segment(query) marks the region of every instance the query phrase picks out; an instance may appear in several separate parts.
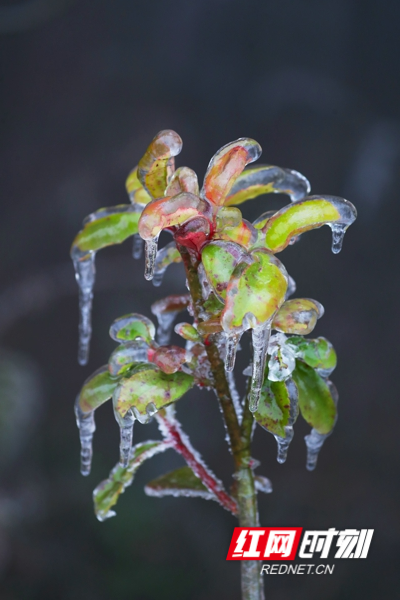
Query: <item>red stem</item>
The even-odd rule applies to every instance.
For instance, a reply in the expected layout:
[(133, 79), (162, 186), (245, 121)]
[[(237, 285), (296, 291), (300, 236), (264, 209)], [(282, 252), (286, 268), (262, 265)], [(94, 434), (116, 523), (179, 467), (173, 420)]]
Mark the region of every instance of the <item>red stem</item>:
[(196, 456), (195, 452), (188, 442), (183, 440), (182, 436), (182, 432), (177, 421), (170, 420), (167, 415), (163, 415), (159, 413), (156, 418), (162, 422), (163, 426), (167, 431), (166, 441), (170, 442), (172, 447), (182, 456), (193, 471), (197, 475), (208, 490), (214, 494), (222, 506), (236, 516), (238, 513), (238, 508), (234, 499), (222, 488), (222, 484), (215, 479), (205, 466), (200, 461)]

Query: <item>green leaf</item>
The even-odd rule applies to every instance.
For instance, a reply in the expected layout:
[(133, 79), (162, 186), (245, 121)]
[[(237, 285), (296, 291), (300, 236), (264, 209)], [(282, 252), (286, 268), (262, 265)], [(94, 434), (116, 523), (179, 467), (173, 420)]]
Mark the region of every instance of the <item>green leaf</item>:
[(119, 382), (119, 378), (112, 378), (106, 365), (101, 367), (86, 380), (80, 392), (79, 399), (79, 406), (83, 412), (91, 412), (97, 408), (112, 397), (113, 393)]
[(111, 508), (116, 504), (121, 493), (125, 492), (125, 488), (132, 484), (136, 472), (142, 463), (156, 454), (167, 450), (170, 446), (162, 441), (148, 441), (135, 445), (131, 451), (131, 458), (127, 467), (122, 467), (118, 464), (110, 473), (109, 478), (101, 482), (94, 490), (93, 495), (95, 512), (98, 519), (102, 521), (115, 515)]
[(304, 419), (321, 434), (326, 434), (330, 432), (334, 425), (337, 413), (335, 404), (327, 384), (321, 376), (311, 367), (300, 361), (296, 361), (296, 367), (292, 374), (292, 377), (297, 387), (299, 396), (299, 408)]
[(214, 495), (209, 491), (188, 465), (174, 470), (153, 480), (145, 486), (145, 491), (147, 495), (160, 497), (168, 495), (179, 496), (201, 497), (207, 499), (215, 499)]
[(337, 207), (330, 201), (324, 198), (313, 197), (305, 199), (284, 207), (269, 219), (266, 225), (266, 247), (273, 252), (279, 252), (286, 248), (292, 238), (309, 230), (320, 227), (325, 224), (336, 222), (340, 220), (341, 215)]
[(197, 330), (194, 326), (185, 322), (175, 325), (174, 331), (184, 339), (189, 341), (196, 342), (203, 341)]
[(238, 261), (228, 249), (221, 245), (210, 243), (202, 250), (202, 262), (209, 282), (216, 292), (221, 298), (225, 298), (227, 286), (235, 267)]
[(315, 339), (305, 339), (304, 337), (288, 337), (287, 344), (295, 347), (301, 354), (300, 358), (309, 366), (315, 369), (321, 369), (332, 370), (336, 367), (337, 359), (336, 353), (331, 343), (325, 337), (319, 337)]
[(273, 382), (268, 379), (268, 368), (266, 367), (265, 377), (261, 393), (260, 400), (257, 411), (253, 413), (256, 420), (263, 428), (275, 435), (285, 437), (285, 432), (284, 427), (289, 424), (290, 410), (290, 398), (287, 387), (285, 382), (281, 381)]
[(211, 292), (209, 296), (206, 301), (205, 301), (203, 306), (206, 311), (211, 314), (216, 315), (221, 313), (224, 307), (224, 303), (220, 300), (214, 292)]
[(174, 171), (174, 157), (178, 155), (182, 148), (182, 141), (179, 135), (173, 130), (161, 130), (155, 137), (139, 162), (138, 167), (138, 179), (147, 192), (154, 198), (159, 198), (163, 196), (169, 181)]
[(109, 331), (111, 338), (118, 342), (133, 341), (138, 338), (142, 339), (149, 344), (154, 340), (155, 334), (155, 327), (152, 321), (143, 315), (136, 313), (130, 313), (132, 314), (125, 315), (115, 320), (111, 326)]
[(237, 266), (230, 280), (227, 288), (225, 308), (222, 314), (222, 323), (225, 331), (236, 330), (242, 331), (247, 328), (262, 324), (269, 320), (279, 308), (283, 302), (287, 288), (287, 274), (283, 265), (272, 255), (264, 250), (258, 250), (251, 253), (258, 260), (250, 265), (242, 263)]
[(323, 316), (324, 310), (321, 304), (314, 300), (306, 298), (296, 298), (285, 301), (275, 316), (273, 321), (272, 328), (284, 333), (291, 334), (297, 334), (306, 335), (312, 332), (316, 325), (318, 319)]
[(108, 246), (121, 243), (129, 237), (138, 232), (138, 224), (140, 213), (134, 211), (134, 208), (130, 205), (122, 205), (99, 210), (88, 217), (83, 229), (79, 232), (74, 240), (72, 247), (77, 248), (82, 252), (96, 251)]
[(146, 369), (134, 372), (131, 376), (124, 379), (115, 394), (115, 407), (123, 417), (131, 406), (137, 419), (142, 422), (147, 422), (150, 416), (156, 411), (176, 401), (186, 393), (194, 384), (194, 378), (190, 375), (182, 372), (178, 372), (171, 374), (167, 374), (157, 369), (151, 369), (149, 364)]

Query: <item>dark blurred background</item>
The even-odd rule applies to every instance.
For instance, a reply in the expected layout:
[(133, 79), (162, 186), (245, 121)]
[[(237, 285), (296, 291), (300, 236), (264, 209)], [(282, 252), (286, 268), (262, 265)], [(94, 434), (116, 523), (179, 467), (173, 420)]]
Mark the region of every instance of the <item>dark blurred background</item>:
[[(274, 437), (259, 429), (255, 434), (254, 456), (263, 462), (258, 472), (271, 478), (275, 492), (259, 496), (262, 526), (302, 526), (309, 529), (344, 528), (375, 528), (375, 534), (367, 560), (337, 560), (333, 576), (270, 576), (265, 579), (268, 600), (398, 599), (398, 558), (400, 535), (399, 492), (399, 318), (398, 247), (400, 136), (399, 1), (345, 0), (193, 0), (185, 1), (85, 0), (0, 1), (1, 103), (0, 335), (0, 596), (2, 600), (200, 600), (239, 599), (239, 565), (225, 559), (235, 520), (216, 505), (202, 500), (146, 498), (142, 488), (148, 480), (182, 463), (171, 451), (143, 465), (133, 486), (120, 498), (116, 518), (100, 524), (93, 515), (91, 492), (118, 460), (118, 433), (109, 404), (98, 410), (93, 473), (86, 479), (79, 475), (78, 436), (72, 411), (74, 399), (84, 379), (107, 359), (114, 346), (107, 333), (111, 320), (132, 310), (150, 315), (149, 305), (160, 296), (185, 289), (180, 266), (170, 268), (163, 287), (157, 289), (143, 279), (143, 263), (131, 259), (131, 242), (99, 253), (91, 358), (87, 368), (77, 366), (77, 290), (69, 257), (70, 243), (86, 215), (100, 207), (127, 202), (123, 181), (159, 129), (176, 128), (185, 142), (178, 164), (194, 167), (201, 179), (211, 155), (222, 145), (242, 135), (256, 138), (263, 147), (263, 161), (300, 170), (310, 179), (314, 193), (340, 194), (356, 204), (360, 217), (347, 233), (341, 255), (331, 255), (328, 227), (310, 233), (281, 256), (298, 285), (298, 295), (319, 299), (327, 309), (315, 332), (331, 339), (339, 354), (339, 365), (332, 378), (340, 392), (340, 416), (334, 435), (325, 443), (316, 472), (306, 472), (304, 440), (308, 427), (299, 421), (286, 465), (276, 463)], [(195, 445), (229, 486), (231, 465), (214, 396), (194, 390), (179, 403), (179, 414)], [(284, 196), (266, 196), (242, 206), (245, 217), (253, 219), (267, 209), (288, 203)], [(155, 424), (136, 427), (136, 441), (157, 436)], [(245, 348), (239, 362), (246, 365)]]

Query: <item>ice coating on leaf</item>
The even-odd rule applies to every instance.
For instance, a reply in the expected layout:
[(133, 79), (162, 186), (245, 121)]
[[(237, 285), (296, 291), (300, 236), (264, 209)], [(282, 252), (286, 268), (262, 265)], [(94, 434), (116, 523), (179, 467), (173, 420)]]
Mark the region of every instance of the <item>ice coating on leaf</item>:
[(234, 207), (221, 207), (218, 211), (216, 215), (216, 232), (223, 231), (227, 227), (231, 228), (240, 226), (242, 219), (242, 214), (240, 210)]
[(152, 200), (152, 198), (143, 187), (138, 177), (138, 167), (136, 166), (129, 174), (126, 183), (126, 190), (129, 196), (130, 200), (132, 204), (140, 206), (140, 210), (147, 204)]
[(311, 367), (300, 360), (297, 360), (295, 369), (292, 374), (293, 379), (297, 387), (299, 399), (299, 408), (304, 419), (315, 429), (321, 434), (328, 434), (332, 429), (336, 420), (336, 406), (329, 387), (326, 381)]
[(142, 423), (147, 423), (151, 417), (158, 410), (177, 400), (193, 386), (194, 382), (194, 378), (190, 375), (182, 372), (178, 372), (171, 374), (167, 374), (160, 370), (149, 367), (137, 371), (120, 381), (120, 384), (114, 393), (115, 408), (119, 412), (121, 416), (125, 416), (126, 413), (131, 407), (136, 418)]
[(174, 238), (177, 244), (186, 247), (199, 255), (203, 247), (210, 237), (211, 230), (210, 221), (205, 217), (200, 216), (191, 218), (182, 225), (175, 231)]
[(148, 353), (149, 347), (145, 342), (139, 340), (122, 344), (115, 349), (109, 358), (108, 367), (109, 372), (113, 377), (120, 376), (127, 372), (135, 363), (140, 363), (148, 361)]
[(264, 228), (266, 248), (275, 253), (284, 250), (293, 238), (307, 231), (327, 225), (333, 228), (333, 240), (332, 251), (335, 253), (339, 252), (345, 231), (356, 219), (357, 213), (354, 205), (342, 198), (334, 196), (310, 196), (284, 207), (269, 219)]
[(177, 497), (181, 496), (186, 497), (199, 497), (210, 500), (217, 500), (214, 494), (209, 491), (189, 466), (184, 466), (159, 477), (145, 485), (145, 492), (148, 496), (161, 497), (169, 495)]
[(237, 333), (233, 332), (233, 333), (226, 334), (226, 343), (225, 366), (225, 370), (229, 372), (233, 371), (235, 363), (237, 348), (241, 337), (241, 333)]
[(186, 340), (193, 342), (197, 342), (202, 341), (202, 339), (197, 330), (194, 326), (188, 323), (183, 322), (175, 325), (174, 329), (176, 333)]
[(125, 204), (100, 209), (94, 213), (86, 217), (83, 223), (84, 227), (77, 235), (72, 243), (71, 256), (76, 247), (82, 254), (85, 252), (96, 251), (110, 245), (122, 243), (124, 240), (138, 232), (138, 223), (140, 215), (133, 205)]
[(211, 218), (212, 214), (211, 206), (209, 202), (193, 194), (187, 192), (183, 192), (175, 196), (163, 197), (154, 200), (145, 207), (140, 217), (138, 225), (139, 232), (142, 238), (147, 241), (156, 238), (163, 229), (179, 226), (188, 220), (195, 217), (202, 217)]
[(78, 397), (79, 406), (82, 411), (86, 413), (93, 411), (105, 402), (111, 398), (115, 389), (118, 384), (118, 380), (112, 378), (108, 370), (108, 365), (104, 365), (95, 371), (84, 383)]
[(268, 494), (273, 492), (273, 487), (271, 481), (266, 477), (259, 475), (255, 475), (254, 478), (255, 487), (258, 492), (262, 492)]
[(161, 369), (164, 373), (171, 374), (179, 371), (184, 363), (188, 361), (189, 357), (185, 349), (177, 346), (165, 346), (163, 345), (155, 350), (151, 357), (151, 361)]
[(264, 378), (268, 345), (271, 329), (271, 321), (267, 321), (259, 325), (253, 327), (252, 334), (253, 356), (252, 374), (251, 385), (249, 393), (249, 410), (253, 413), (258, 409), (262, 386)]
[(324, 312), (323, 306), (315, 300), (304, 298), (298, 298), (285, 301), (275, 316), (272, 325), (273, 329), (288, 334), (306, 335), (312, 332), (315, 327), (317, 320), (323, 316)]
[(167, 270), (168, 266), (174, 263), (180, 263), (182, 260), (181, 256), (176, 246), (175, 241), (172, 241), (158, 251), (156, 256), (153, 273), (153, 285), (157, 287), (161, 285), (165, 271)]
[(92, 330), (91, 319), (93, 296), (93, 291), (96, 273), (95, 264), (95, 252), (81, 252), (77, 247), (73, 247), (71, 254), (75, 271), (75, 276), (79, 289), (79, 328), (78, 361), (80, 365), (86, 365), (89, 358), (89, 349)]
[(290, 413), (290, 395), (286, 383), (282, 381), (277, 382), (269, 380), (269, 371), (266, 367), (258, 408), (254, 413), (254, 417), (257, 423), (272, 434), (285, 437), (285, 426), (289, 425)]
[(165, 345), (169, 344), (171, 335), (173, 330), (173, 324), (177, 315), (188, 307), (190, 301), (190, 297), (189, 293), (184, 295), (171, 295), (152, 304), (151, 309), (152, 313), (156, 316), (158, 321), (157, 336), (157, 342), (161, 345)]
[(179, 167), (173, 174), (165, 191), (165, 196), (173, 196), (177, 195), (182, 192), (188, 192), (197, 196), (199, 196), (199, 188), (198, 179), (196, 173), (191, 169), (187, 167)]
[(154, 198), (158, 198), (164, 195), (165, 190), (174, 171), (174, 157), (180, 153), (182, 148), (182, 141), (179, 135), (172, 130), (162, 130), (154, 138), (138, 165), (138, 179), (147, 192)]
[(311, 187), (309, 182), (303, 175), (296, 171), (271, 165), (258, 165), (244, 170), (238, 177), (229, 194), (225, 202), (226, 205), (237, 205), (262, 194), (273, 193), (284, 193), (289, 195), (292, 201), (296, 201), (300, 200), (309, 194)]
[(150, 440), (145, 442), (137, 444), (132, 448), (128, 465), (125, 469), (118, 464), (110, 473), (109, 478), (101, 482), (96, 488), (93, 493), (93, 497), (96, 516), (99, 521), (103, 521), (117, 514), (110, 509), (117, 503), (120, 494), (124, 492), (126, 488), (132, 484), (136, 472), (141, 464), (146, 460), (161, 452), (163, 452), (171, 447), (167, 442), (157, 440), (157, 441)]
[[(201, 335), (206, 336), (217, 333), (223, 332), (221, 323), (220, 316), (216, 315), (198, 324), (198, 330)], [(225, 332), (224, 333), (226, 336)]]
[(79, 396), (78, 396), (75, 403), (75, 413), (76, 421), (79, 431), (81, 450), (81, 463), (80, 470), (82, 475), (86, 476), (90, 474), (91, 468), (93, 450), (92, 449), (92, 442), (95, 429), (94, 410), (89, 412), (83, 412), (79, 403)]
[(223, 205), (226, 197), (229, 193), (236, 180), (247, 164), (255, 161), (260, 157), (262, 150), (260, 145), (254, 140), (250, 138), (239, 138), (239, 139), (225, 145), (214, 155), (209, 164), (204, 180), (201, 196), (207, 199), (215, 205), (219, 206)]
[(270, 210), (263, 213), (254, 221), (253, 222), (253, 226), (258, 230), (260, 230), (265, 227), (266, 223), (270, 220), (273, 215), (276, 214), (277, 210)]
[(223, 300), (226, 295), (226, 289), (233, 272), (238, 263), (244, 262), (250, 265), (254, 260), (252, 257), (243, 247), (236, 243), (228, 241), (213, 241), (203, 248), (202, 253), (202, 264), (208, 281), (217, 295)]
[(226, 227), (220, 231), (215, 233), (214, 238), (235, 242), (243, 246), (247, 249), (249, 249), (256, 244), (260, 236), (259, 232), (255, 228), (250, 222), (243, 218), (241, 222), (238, 226)]
[(290, 337), (287, 341), (287, 345), (292, 346), (297, 353), (297, 356), (303, 360), (306, 364), (315, 369), (321, 376), (325, 377), (329, 376), (336, 366), (337, 362), (337, 358), (336, 353), (331, 343), (325, 337), (319, 337), (315, 339), (305, 339), (302, 337)]
[[(307, 459), (306, 466), (307, 470), (312, 471), (316, 468), (319, 452), (323, 445), (326, 439), (331, 435), (333, 431), (333, 426), (331, 431), (325, 434), (320, 434), (317, 430), (313, 428), (310, 433), (304, 438), (306, 443), (307, 451)], [(328, 381), (327, 382), (331, 395), (336, 407), (338, 400), (338, 394), (336, 388), (332, 382)], [(336, 417), (334, 425), (335, 425), (337, 418), (337, 413)]]
[(272, 381), (284, 381), (289, 378), (296, 365), (296, 357), (298, 354), (295, 348), (286, 343), (286, 337), (282, 334), (277, 334), (271, 337), (268, 350), (270, 357), (268, 364), (268, 378)]
[(133, 341), (139, 338), (149, 344), (151, 343), (155, 336), (155, 327), (152, 321), (143, 315), (136, 313), (130, 313), (132, 314), (125, 315), (115, 320), (111, 326), (109, 332), (111, 338), (119, 343)]
[(222, 315), (222, 326), (226, 332), (234, 331), (239, 332), (267, 322), (272, 318), (283, 302), (287, 288), (287, 273), (281, 262), (265, 250), (252, 251), (252, 256), (256, 259), (254, 263), (249, 265), (243, 263), (238, 265), (232, 275), (227, 287), (225, 306)]
[(295, 280), (289, 275), (288, 276), (288, 287), (285, 296), (285, 301), (290, 298), (290, 296), (294, 294), (297, 288), (297, 286)]
[(298, 405), (298, 394), (297, 389), (292, 380), (286, 380), (286, 385), (289, 393), (290, 403), (290, 410), (288, 423), (284, 428), (284, 436), (274, 435), (277, 445), (277, 462), (283, 464), (286, 460), (289, 447), (294, 435), (294, 431), (293, 426), (297, 418), (299, 410)]

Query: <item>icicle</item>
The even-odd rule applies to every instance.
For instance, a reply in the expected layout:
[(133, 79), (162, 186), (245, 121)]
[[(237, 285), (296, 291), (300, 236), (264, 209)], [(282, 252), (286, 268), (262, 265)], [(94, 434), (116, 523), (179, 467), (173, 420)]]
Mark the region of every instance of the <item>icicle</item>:
[(94, 411), (88, 412), (86, 413), (82, 411), (79, 405), (79, 395), (76, 400), (74, 410), (77, 424), (79, 431), (81, 450), (81, 475), (87, 476), (90, 474), (93, 450), (92, 452), (92, 442), (95, 429)]
[(264, 376), (267, 352), (271, 328), (271, 321), (266, 322), (257, 326), (252, 329), (253, 357), (252, 377), (251, 386), (249, 397), (249, 411), (254, 412), (257, 410), (259, 402)]
[(285, 437), (277, 436), (279, 435), (274, 435), (277, 443), (278, 448), (277, 457), (277, 463), (283, 464), (286, 460), (289, 446), (292, 440), (294, 435), (294, 431), (292, 426), (287, 426), (283, 429), (285, 429)]
[(95, 267), (95, 252), (82, 252), (75, 246), (71, 253), (75, 271), (75, 277), (79, 287), (79, 309), (80, 313), (79, 324), (79, 332), (78, 361), (80, 365), (86, 365), (89, 358), (89, 348), (92, 330), (91, 323), (91, 317), (94, 285), (96, 272)]
[(144, 276), (146, 280), (152, 280), (154, 272), (155, 264), (157, 253), (158, 241), (159, 235), (151, 239), (145, 241), (145, 272)]
[(175, 241), (172, 241), (158, 251), (156, 256), (152, 282), (155, 287), (157, 287), (161, 285), (164, 275), (169, 265), (173, 263), (181, 262), (181, 257), (179, 252), (177, 249)]
[[(307, 448), (307, 459), (306, 466), (307, 470), (312, 471), (316, 468), (319, 453), (325, 441), (332, 433), (337, 420), (337, 414), (336, 416), (335, 423), (331, 431), (326, 434), (321, 434), (313, 428), (309, 434), (305, 436), (305, 440)], [(333, 383), (329, 380), (326, 381), (336, 406), (338, 402), (338, 393), (336, 388)]]
[(227, 379), (231, 396), (235, 410), (239, 423), (240, 425), (242, 421), (243, 410), (239, 394), (237, 390), (233, 371), (227, 371)]
[(130, 456), (132, 445), (133, 434), (133, 430), (135, 419), (132, 409), (129, 409), (124, 417), (121, 416), (114, 406), (114, 415), (120, 429), (120, 455), (119, 464), (123, 467), (127, 467), (129, 463)]
[(288, 379), (286, 383), (287, 388), (290, 400), (290, 411), (288, 425), (284, 427), (285, 435), (284, 437), (274, 435), (277, 443), (277, 461), (282, 464), (286, 461), (289, 446), (293, 438), (294, 434), (293, 426), (297, 418), (299, 410), (298, 405), (298, 393), (297, 388), (292, 379)]
[(334, 254), (336, 254), (340, 252), (342, 248), (343, 241), (345, 233), (349, 225), (350, 224), (338, 223), (331, 223), (330, 227), (332, 231), (332, 245), (331, 249)]
[(237, 348), (242, 334), (232, 333), (226, 335), (226, 345), (225, 366), (225, 370), (229, 372), (233, 371), (235, 363)]
[(307, 461), (306, 466), (307, 470), (312, 471), (316, 468), (318, 457), (319, 452), (324, 443), (326, 438), (329, 437), (330, 433), (326, 434), (321, 434), (313, 428), (310, 433), (304, 437), (306, 443), (307, 449)]
[(173, 324), (176, 318), (180, 311), (174, 312), (157, 313), (158, 326), (157, 330), (156, 339), (157, 343), (162, 346), (167, 345), (171, 342), (170, 341), (173, 329)]
[(133, 242), (132, 255), (134, 259), (139, 259), (142, 257), (143, 251), (144, 241), (138, 233), (135, 233), (133, 237)]

